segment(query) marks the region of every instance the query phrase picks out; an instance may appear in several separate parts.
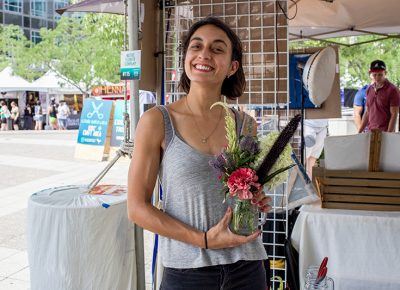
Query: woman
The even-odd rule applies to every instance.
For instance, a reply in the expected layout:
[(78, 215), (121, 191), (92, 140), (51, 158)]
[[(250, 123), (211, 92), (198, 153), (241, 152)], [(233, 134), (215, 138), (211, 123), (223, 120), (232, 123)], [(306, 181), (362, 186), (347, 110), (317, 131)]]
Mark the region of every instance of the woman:
[(8, 121), (10, 117), (10, 112), (5, 102), (3, 101), (1, 101), (0, 104), (0, 111), (1, 127), (1, 131), (7, 131), (8, 129)]
[(24, 130), (32, 130), (33, 128), (33, 111), (32, 106), (28, 103), (25, 108), (24, 111)]
[(43, 126), (43, 110), (41, 106), (41, 104), (39, 100), (37, 100), (36, 104), (34, 107), (34, 112), (35, 130), (42, 130)]
[[(160, 255), (165, 268), (161, 289), (237, 289), (266, 290), (266, 275), (262, 260), (268, 259), (258, 233), (247, 236), (234, 235), (228, 227), (232, 212), (223, 201), (222, 186), (207, 163), (227, 144), (223, 109), (219, 105), (210, 110), (212, 104), (222, 99), (222, 94), (231, 99), (239, 98), (244, 91), (245, 81), (242, 65), (242, 46), (237, 36), (226, 24), (215, 18), (209, 17), (193, 24), (183, 45), (184, 69), (180, 84), (187, 95), (176, 102), (165, 107), (158, 107), (148, 110), (140, 119), (136, 132), (135, 147), (129, 172), (128, 191), (128, 214), (130, 219), (140, 226), (153, 232), (160, 234)], [(159, 173), (163, 189), (163, 211), (159, 210), (151, 204), (153, 189)], [(262, 211), (267, 211), (271, 208), (266, 204), (271, 200), (261, 193), (253, 202), (258, 204)], [(242, 126), (242, 116), (236, 111), (231, 111), (239, 130)], [(247, 133), (256, 134), (256, 126), (254, 121)]]
[(19, 130), (19, 124), (20, 116), (19, 109), (17, 105), (13, 100), (11, 103), (11, 117), (14, 131), (15, 130)]
[(51, 102), (47, 110), (47, 113), (49, 117), (49, 121), (50, 125), (53, 130), (57, 130), (58, 129), (57, 112), (57, 106), (54, 98), (51, 98)]

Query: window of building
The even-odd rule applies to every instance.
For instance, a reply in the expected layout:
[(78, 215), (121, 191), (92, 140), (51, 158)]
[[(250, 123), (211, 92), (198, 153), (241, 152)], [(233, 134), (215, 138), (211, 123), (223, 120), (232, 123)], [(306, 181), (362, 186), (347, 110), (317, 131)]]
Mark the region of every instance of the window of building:
[(28, 17), (24, 17), (23, 22), (24, 20), (24, 27), (29, 28), (30, 28), (30, 18)]
[(45, 0), (31, 0), (31, 15), (34, 16), (42, 17), (46, 17), (47, 9), (47, 1)]
[(18, 13), (22, 12), (22, 0), (4, 0), (4, 10), (16, 12), (18, 12)]
[(22, 26), (22, 21), (23, 17), (20, 15), (13, 13), (5, 13), (4, 16), (4, 24), (11, 24), (19, 26)]
[(37, 31), (31, 30), (31, 41), (36, 44), (40, 42), (42, 40), (40, 35), (39, 31)]

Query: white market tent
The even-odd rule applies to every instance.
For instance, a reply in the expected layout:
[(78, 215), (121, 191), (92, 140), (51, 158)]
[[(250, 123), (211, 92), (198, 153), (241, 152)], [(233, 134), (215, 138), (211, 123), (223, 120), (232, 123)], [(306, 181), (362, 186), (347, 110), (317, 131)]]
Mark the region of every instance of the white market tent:
[(38, 79), (31, 84), (35, 91), (40, 91), (49, 93), (62, 94), (79, 94), (83, 93), (80, 90), (73, 86), (68, 82), (66, 77), (59, 76), (56, 72), (50, 70)]
[(33, 87), (31, 83), (21, 77), (14, 75), (13, 74), (12, 68), (8, 66), (0, 72), (0, 91), (3, 92), (24, 91), (33, 90), (34, 87)]
[(288, 1), (289, 8), (288, 17), (293, 19), (289, 20), (289, 34), (290, 40), (312, 39), (319, 40), (328, 38), (352, 36), (372, 34), (380, 36), (379, 39), (385, 39), (391, 37), (400, 37), (400, 20), (398, 13), (400, 3), (399, 0), (383, 0), (379, 1), (373, 0), (296, 0), (294, 1)]

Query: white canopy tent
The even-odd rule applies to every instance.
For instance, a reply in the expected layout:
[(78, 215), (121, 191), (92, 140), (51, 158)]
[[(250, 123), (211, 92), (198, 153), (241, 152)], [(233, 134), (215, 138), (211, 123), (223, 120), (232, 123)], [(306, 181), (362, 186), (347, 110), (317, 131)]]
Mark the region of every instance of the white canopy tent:
[(18, 75), (13, 75), (13, 71), (11, 67), (8, 66), (0, 72), (0, 92), (7, 92), (24, 91), (33, 90), (33, 87), (31, 83), (21, 77), (17, 76)]
[(33, 82), (32, 85), (35, 91), (41, 91), (49, 93), (58, 94), (83, 94), (80, 90), (72, 85), (68, 82), (66, 77), (62, 77), (53, 71), (50, 70), (41, 77)]
[[(289, 34), (290, 40), (298, 40), (305, 39), (322, 40), (328, 38), (352, 36), (372, 34), (380, 36), (378, 40), (394, 37), (400, 37), (400, 18), (398, 18), (399, 0), (383, 0), (379, 1), (373, 0), (296, 0), (292, 1), (288, 1), (289, 8), (288, 17), (292, 19), (289, 20)], [(337, 44), (348, 45), (342, 43)]]

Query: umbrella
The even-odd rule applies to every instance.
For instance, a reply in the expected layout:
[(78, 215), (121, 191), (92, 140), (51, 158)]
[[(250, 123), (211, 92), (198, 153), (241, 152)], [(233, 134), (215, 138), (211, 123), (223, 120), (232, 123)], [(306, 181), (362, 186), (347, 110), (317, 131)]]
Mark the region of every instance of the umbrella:
[(84, 1), (64, 7), (56, 10), (57, 13), (61, 15), (65, 12), (88, 12), (103, 13), (120, 14), (124, 14), (125, 5), (123, 0), (85, 0)]
[(400, 29), (400, 19), (398, 13), (399, 0), (384, 0), (380, 1), (372, 0), (298, 0), (290, 2), (288, 16), (290, 18), (289, 23), (289, 36), (291, 40), (308, 39), (320, 40), (328, 38), (352, 36), (371, 34), (381, 35), (381, 39), (392, 37), (400, 37), (399, 33)]

